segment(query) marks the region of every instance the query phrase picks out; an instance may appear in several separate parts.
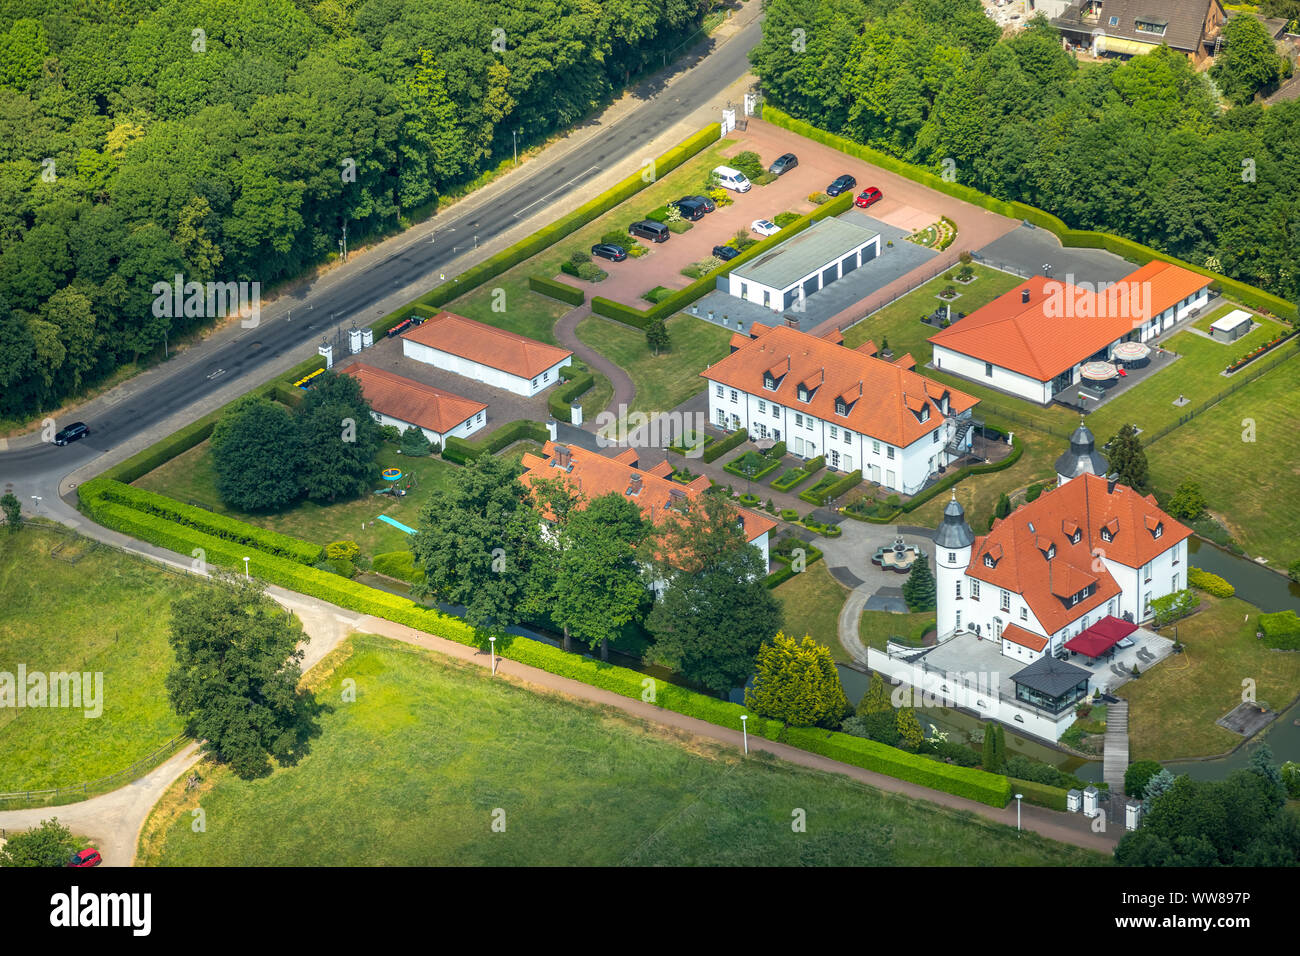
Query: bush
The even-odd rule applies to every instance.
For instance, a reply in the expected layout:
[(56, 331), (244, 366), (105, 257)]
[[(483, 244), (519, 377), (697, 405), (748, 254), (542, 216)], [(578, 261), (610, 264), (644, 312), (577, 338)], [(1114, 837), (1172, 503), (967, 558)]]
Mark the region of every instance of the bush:
[(811, 488), (799, 494), (800, 499), (813, 504), (821, 504), (824, 499), (832, 500), (857, 487), (862, 481), (862, 470), (856, 470), (852, 473), (842, 476), (828, 475)]
[(549, 433), (545, 425), (529, 420), (517, 420), (502, 426), (484, 439), (473, 442), (454, 436), (448, 436), (442, 453), (444, 459), (463, 465), (483, 453), (494, 454), (517, 441), (527, 439), (542, 443), (549, 441)]
[(774, 224), (783, 229), (800, 218), (799, 214), (791, 212), (784, 212), (776, 215), (773, 219)]
[(1141, 799), (1144, 795), (1144, 790), (1151, 777), (1160, 772), (1162, 768), (1159, 762), (1152, 760), (1142, 760), (1130, 764), (1124, 773), (1124, 793), (1128, 796)]
[(1293, 650), (1300, 650), (1300, 618), (1293, 609), (1259, 615), (1260, 628), (1264, 636), (1264, 641), (1268, 646), (1276, 649)]
[(414, 556), (410, 551), (397, 551), (380, 554), (375, 556), (372, 563), (372, 570), (376, 573), (411, 583), (417, 583), (425, 578), (424, 571), (416, 566)]
[(807, 197), (808, 201), (817, 205), (822, 205), (829, 201), (831, 198), (826, 192), (818, 191), (811, 194)]
[(747, 150), (739, 153), (728, 162), (731, 167), (740, 171), (750, 180), (756, 180), (766, 172), (759, 155), (753, 151)]
[(1287, 572), (1288, 576), (1293, 582), (1300, 583), (1300, 558), (1290, 564)]
[(609, 275), (603, 269), (590, 262), (577, 265), (576, 273), (577, 277), (586, 281), (595, 282), (603, 281)]
[(530, 290), (573, 305), (581, 305), (586, 300), (584, 291), (559, 281), (544, 277), (530, 276), (528, 282)]
[(1184, 589), (1153, 600), (1151, 604), (1154, 627), (1162, 627), (1191, 613), (1197, 606), (1198, 600), (1189, 589)]
[(578, 266), (584, 263), (592, 262), (590, 254), (582, 250), (576, 250), (569, 255), (568, 261), (573, 265)]
[(1026, 502), (1033, 502), (1041, 495), (1046, 486), (1040, 483), (1029, 486), (1026, 492)]
[[(552, 390), (547, 399), (548, 411), (558, 421), (569, 422), (571, 418), (571, 406), (575, 400), (594, 386), (594, 375), (587, 371), (571, 373), (566, 384), (559, 386)], [(571, 367), (565, 367), (561, 372), (561, 377), (567, 377), (563, 374)]]
[(1166, 505), (1166, 511), (1175, 518), (1187, 521), (1194, 521), (1205, 513), (1207, 502), (1197, 483), (1190, 479), (1183, 479)]
[(402, 430), (394, 425), (386, 425), (379, 425), (379, 433), (382, 440), (396, 444), (400, 442), (402, 434)]
[(781, 519), (787, 522), (793, 522), (797, 520), (799, 516), (797, 511), (793, 509), (782, 509), (780, 512)]
[(748, 438), (748, 431), (744, 428), (739, 428), (729, 434), (724, 438), (713, 442), (703, 449), (702, 457), (705, 462), (712, 462), (734, 448), (745, 442)]
[(431, 453), (432, 444), (421, 428), (413, 425), (404, 430), (401, 434), (399, 448), (403, 456), (426, 457)]
[(324, 552), (326, 558), (330, 560), (342, 560), (351, 561), (359, 555), (360, 551), (359, 545), (355, 541), (349, 540), (339, 540), (326, 545)]
[(1222, 577), (1195, 567), (1189, 567), (1188, 574), (1188, 582), (1191, 587), (1221, 598), (1232, 597), (1235, 593), (1235, 588)]

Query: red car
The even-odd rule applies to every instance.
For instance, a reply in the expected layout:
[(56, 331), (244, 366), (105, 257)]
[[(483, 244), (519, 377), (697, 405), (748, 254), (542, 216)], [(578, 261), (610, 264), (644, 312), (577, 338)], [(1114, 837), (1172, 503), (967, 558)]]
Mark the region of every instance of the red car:
[(100, 854), (95, 848), (87, 848), (77, 852), (72, 856), (67, 865), (69, 867), (92, 867), (100, 865), (103, 862)]
[(880, 189), (876, 187), (868, 187), (861, 192), (855, 199), (855, 206), (861, 208), (865, 208), (881, 200), (883, 195)]

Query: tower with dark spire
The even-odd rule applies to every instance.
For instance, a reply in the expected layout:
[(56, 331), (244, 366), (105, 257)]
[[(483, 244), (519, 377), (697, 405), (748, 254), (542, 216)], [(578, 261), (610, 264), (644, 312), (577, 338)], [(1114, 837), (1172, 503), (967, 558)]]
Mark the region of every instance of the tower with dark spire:
[(964, 578), (971, 559), (971, 550), (975, 536), (965, 518), (963, 506), (957, 501), (954, 490), (952, 499), (945, 509), (943, 519), (935, 537), (936, 593), (936, 628), (940, 638), (947, 637), (966, 623), (959, 620), (958, 586)]
[(1089, 430), (1081, 416), (1079, 425), (1070, 438), (1070, 449), (1057, 459), (1055, 469), (1058, 476), (1058, 487), (1068, 481), (1083, 474), (1092, 474), (1102, 478), (1109, 472), (1109, 465), (1105, 457), (1096, 451), (1096, 442), (1093, 433)]

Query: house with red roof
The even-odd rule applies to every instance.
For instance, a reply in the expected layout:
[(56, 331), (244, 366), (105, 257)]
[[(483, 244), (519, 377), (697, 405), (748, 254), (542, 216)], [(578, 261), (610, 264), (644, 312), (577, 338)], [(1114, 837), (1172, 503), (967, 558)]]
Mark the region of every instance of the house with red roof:
[(1078, 386), (1085, 363), (1110, 360), (1115, 347), (1125, 341), (1149, 342), (1207, 304), (1210, 278), (1176, 265), (1154, 259), (1117, 283), (1096, 286), (1036, 276), (930, 337), (935, 368), (1041, 404), (1049, 404), (1055, 396)]
[[(710, 478), (701, 475), (688, 484), (671, 480), (672, 466), (667, 460), (646, 469), (640, 468), (637, 450), (629, 447), (612, 458), (584, 448), (548, 441), (539, 456), (528, 452), (521, 458), (524, 469), (519, 481), (530, 489), (535, 479), (563, 478), (589, 499), (612, 493), (624, 496), (634, 503), (651, 524), (657, 525), (687, 511), (710, 486)], [(747, 509), (736, 507), (737, 516), (747, 540), (761, 552), (765, 569), (769, 564), (769, 535), (778, 525), (774, 519)]]
[(430, 441), (444, 444), (447, 436), (467, 437), (485, 426), (487, 419), (487, 405), (357, 361), (341, 369), (340, 373), (352, 376), (360, 382), (363, 395), (372, 408), (375, 419), (382, 425), (392, 425), (404, 430), (412, 426), (420, 428)]
[(864, 477), (894, 491), (913, 495), (946, 466), (970, 453), (972, 433), (971, 411), (978, 399), (917, 373), (910, 354), (890, 362), (878, 357), (873, 342), (850, 350), (836, 333), (820, 338), (784, 325), (770, 327), (755, 323), (749, 333), (732, 336), (732, 353), (699, 373), (708, 383), (709, 421), (721, 429), (746, 428), (752, 440), (784, 441), (790, 453), (806, 459), (824, 456), (827, 469), (848, 473), (860, 469)]
[(527, 397), (535, 395), (560, 381), (559, 370), (573, 361), (571, 351), (444, 311), (401, 334), (403, 354), (407, 357), (468, 378)]

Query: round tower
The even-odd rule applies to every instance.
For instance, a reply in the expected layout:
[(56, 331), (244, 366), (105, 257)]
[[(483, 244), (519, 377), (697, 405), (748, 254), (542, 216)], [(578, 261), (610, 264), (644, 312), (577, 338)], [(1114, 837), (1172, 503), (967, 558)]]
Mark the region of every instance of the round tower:
[(1070, 480), (1083, 474), (1091, 474), (1101, 477), (1106, 476), (1109, 470), (1108, 461), (1095, 449), (1096, 443), (1093, 433), (1089, 430), (1081, 417), (1080, 424), (1071, 436), (1069, 450), (1058, 458), (1055, 467), (1058, 478), (1058, 487)]
[[(938, 637), (943, 638), (968, 624), (969, 612), (963, 618), (958, 611), (969, 602), (964, 579), (971, 559), (971, 550), (975, 537), (965, 518), (963, 507), (956, 499), (954, 490), (952, 499), (945, 509), (943, 519), (935, 538), (936, 590), (936, 625)], [(958, 585), (962, 587), (960, 600), (958, 594)]]

